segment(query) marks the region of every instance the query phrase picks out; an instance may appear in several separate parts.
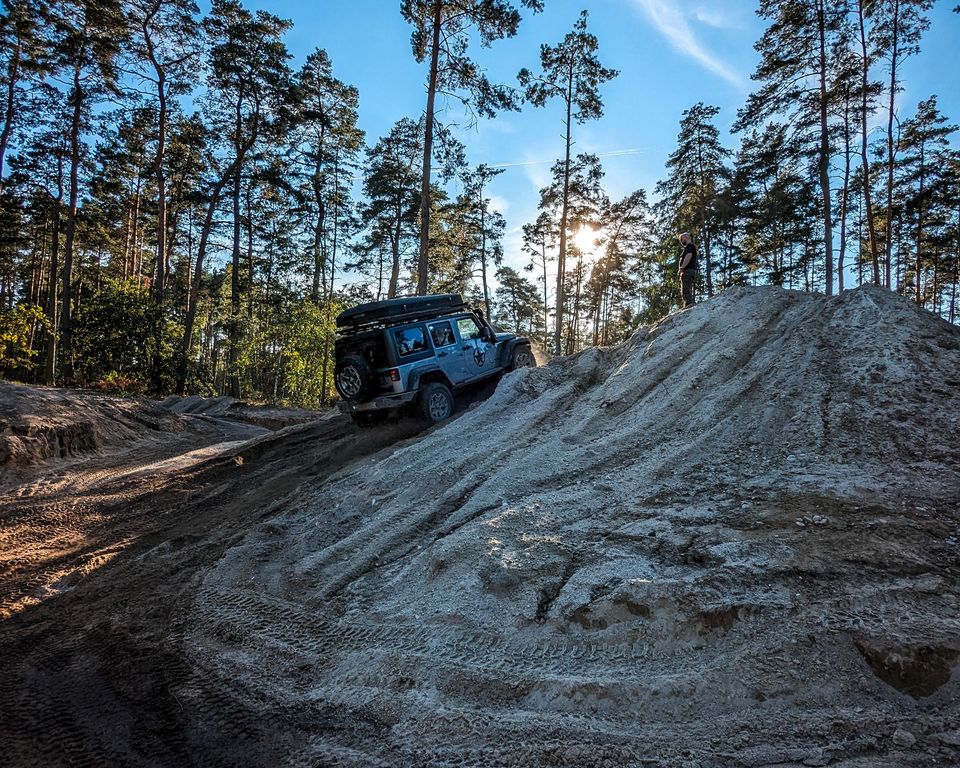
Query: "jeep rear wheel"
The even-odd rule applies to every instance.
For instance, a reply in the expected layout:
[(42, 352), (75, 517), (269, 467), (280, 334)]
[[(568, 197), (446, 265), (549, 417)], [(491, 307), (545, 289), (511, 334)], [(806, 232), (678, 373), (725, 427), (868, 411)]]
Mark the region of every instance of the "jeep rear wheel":
[(511, 370), (515, 370), (519, 368), (528, 367), (536, 367), (537, 363), (530, 346), (525, 344), (521, 344), (514, 348), (512, 355), (511, 366)]
[(418, 405), (419, 415), (425, 420), (434, 424), (445, 420), (453, 414), (454, 408), (454, 401), (451, 391), (446, 385), (439, 382), (431, 382), (423, 387)]
[(346, 400), (359, 400), (367, 393), (372, 381), (372, 372), (369, 365), (361, 356), (352, 355), (344, 358), (336, 364), (334, 372), (335, 386), (340, 395)]

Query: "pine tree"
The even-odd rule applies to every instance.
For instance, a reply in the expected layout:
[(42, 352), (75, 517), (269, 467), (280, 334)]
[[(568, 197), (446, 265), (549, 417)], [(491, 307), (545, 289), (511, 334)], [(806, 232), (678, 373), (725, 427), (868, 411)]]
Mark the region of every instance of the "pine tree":
[(861, 97), (860, 114), (860, 172), (863, 178), (862, 187), (868, 247), (872, 266), (873, 282), (877, 285), (881, 285), (879, 252), (875, 227), (870, 163), (868, 155), (868, 118), (872, 111), (870, 96), (876, 89), (870, 78), (870, 69), (875, 57), (872, 46), (868, 44), (868, 36), (866, 26), (866, 7), (871, 0), (856, 0), (857, 30), (858, 34), (860, 62), (859, 92)]
[[(558, 322), (562, 322), (562, 318), (567, 309), (566, 304), (570, 303), (571, 318), (566, 327), (567, 334), (565, 343), (554, 334), (554, 344), (561, 343), (559, 349), (555, 348), (555, 354), (569, 354), (577, 347), (579, 335), (579, 308), (584, 275), (582, 254), (571, 241), (584, 227), (597, 231), (602, 223), (602, 213), (609, 203), (600, 183), (604, 173), (597, 155), (582, 152), (569, 162), (558, 160), (551, 169), (552, 183), (540, 191), (540, 210), (548, 212), (552, 219), (559, 222), (558, 238), (561, 250), (568, 243), (568, 253), (578, 259), (572, 275), (574, 283), (572, 296), (563, 292), (564, 283), (571, 273), (564, 274), (562, 281), (558, 276), (557, 307)], [(558, 271), (563, 272), (562, 264), (558, 259)]]
[(125, 32), (122, 15), (116, 0), (65, 0), (55, 9), (53, 24), (57, 31), (53, 68), (70, 82), (66, 101), (69, 111), (65, 131), (69, 144), (68, 196), (63, 253), (61, 303), (59, 331), (64, 373), (71, 380), (73, 372), (73, 357), (71, 341), (74, 294), (73, 289), (74, 265), (81, 186), (80, 170), (87, 153), (85, 137), (90, 132), (93, 103), (109, 92), (117, 92), (116, 60)]
[(499, 268), (502, 263), (503, 253), (501, 241), (506, 224), (504, 218), (499, 212), (490, 210), (490, 198), (484, 196), (484, 186), (504, 170), (481, 165), (464, 175), (463, 206), (466, 218), (465, 222), (476, 234), (477, 245), (476, 251), (480, 266), (482, 291), (487, 317), (492, 317), (490, 294), (488, 279), (489, 257), (495, 267)]
[(867, 4), (868, 16), (873, 23), (878, 56), (886, 61), (888, 71), (887, 94), (887, 133), (886, 177), (884, 285), (888, 288), (892, 288), (892, 254), (894, 211), (895, 206), (894, 187), (897, 147), (895, 132), (896, 112), (896, 97), (901, 88), (900, 79), (902, 63), (910, 56), (919, 52), (919, 42), (923, 33), (930, 25), (926, 14), (933, 5), (933, 0), (873, 0)]
[(198, 10), (193, 0), (123, 0), (129, 26), (133, 59), (132, 74), (153, 89), (156, 107), (156, 126), (153, 171), (155, 177), (157, 214), (155, 225), (156, 255), (153, 289), (156, 302), (162, 303), (169, 276), (171, 251), (168, 242), (168, 198), (166, 156), (171, 112), (175, 107), (174, 98), (189, 93), (197, 72), (200, 54), (199, 27), (196, 20)]
[(525, 68), (519, 72), (518, 78), (529, 100), (536, 106), (542, 107), (551, 99), (558, 98), (563, 102), (565, 115), (564, 158), (561, 162), (562, 180), (559, 205), (559, 241), (554, 350), (555, 354), (560, 354), (564, 306), (566, 299), (564, 286), (570, 213), (570, 182), (573, 166), (571, 155), (573, 142), (572, 129), (574, 123), (582, 124), (589, 120), (599, 119), (604, 112), (599, 90), (600, 85), (618, 75), (616, 70), (603, 67), (596, 56), (598, 45), (597, 37), (587, 31), (588, 14), (583, 10), (573, 28), (557, 46), (542, 45), (540, 53), (541, 72), (535, 75)]
[(145, 229), (149, 228), (152, 217), (148, 212), (148, 201), (156, 192), (150, 184), (152, 165), (149, 146), (153, 135), (154, 113), (148, 108), (128, 110), (126, 116), (114, 114), (107, 119), (117, 127), (105, 135), (105, 140), (97, 146), (94, 156), (97, 169), (91, 180), (90, 197), (84, 205), (96, 204), (104, 214), (112, 243), (108, 268), (113, 276), (122, 281), (133, 278), (137, 284), (149, 277), (154, 267), (144, 257)]
[(654, 238), (654, 220), (644, 190), (638, 190), (609, 205), (602, 215), (603, 254), (592, 271), (589, 289), (594, 330), (593, 345), (608, 345), (623, 340), (626, 334), (635, 330), (633, 316), (627, 313), (629, 303), (640, 295), (637, 278), (644, 272), (650, 259)]
[(549, 333), (549, 297), (548, 264), (556, 260), (547, 253), (556, 247), (558, 240), (557, 225), (548, 211), (541, 211), (536, 221), (523, 225), (523, 251), (530, 255), (531, 260), (523, 269), (531, 272), (536, 270), (538, 274), (537, 281), (542, 282), (543, 292), (542, 306), (543, 316), (543, 345), (545, 350), (550, 347)]
[(543, 309), (537, 288), (511, 267), (502, 266), (497, 270), (498, 287), (496, 291), (496, 310), (490, 317), (492, 321), (513, 331), (534, 338), (545, 329), (539, 326)]
[[(669, 157), (666, 164), (670, 172), (668, 178), (657, 185), (657, 192), (661, 199), (658, 207), (664, 217), (671, 222), (670, 227), (676, 232), (694, 230), (705, 260), (705, 275), (708, 297), (713, 295), (713, 265), (711, 254), (713, 235), (713, 213), (724, 173), (724, 158), (730, 153), (719, 143), (719, 132), (712, 121), (719, 112), (719, 108), (705, 105), (701, 102), (684, 111), (676, 148)], [(696, 227), (687, 226), (690, 221), (696, 222)]]
[(4, 0), (0, 5), (3, 11), (0, 15), (0, 88), (2, 92), (2, 105), (0, 109), (0, 195), (2, 195), (5, 181), (5, 160), (14, 128), (18, 121), (28, 89), (36, 86), (36, 79), (48, 69), (44, 54), (50, 31), (45, 28), (46, 8), (39, 0)]
[(363, 144), (363, 132), (357, 127), (358, 91), (333, 76), (332, 64), (326, 52), (319, 49), (310, 54), (296, 79), (299, 108), (296, 124), (298, 160), (306, 175), (308, 194), (313, 216), (312, 248), (313, 262), (311, 297), (316, 304), (329, 298), (333, 290), (328, 242), (333, 239), (329, 222), (341, 219), (349, 185), (345, 178), (351, 173)]
[[(417, 221), (419, 198), (416, 193), (416, 183), (419, 178), (422, 145), (419, 125), (405, 118), (394, 125), (389, 134), (368, 151), (363, 189), (368, 202), (360, 211), (367, 235), (357, 267), (369, 263), (370, 255), (388, 248), (390, 256), (386, 298), (395, 298), (398, 294), (401, 266), (406, 247), (418, 236)], [(381, 276), (377, 296), (381, 296), (384, 270), (382, 265), (378, 271)]]
[[(510, 88), (491, 82), (467, 53), (472, 34), (478, 35), (483, 46), (487, 47), (497, 40), (514, 36), (522, 18), (510, 0), (401, 0), (401, 15), (413, 28), (411, 43), (416, 62), (421, 63), (429, 59), (421, 183), (420, 214), (420, 249), (418, 263), (417, 293), (421, 295), (427, 291), (428, 270), (431, 163), (434, 151), (435, 104), (437, 92), (458, 98), (469, 109), (481, 116), (492, 117), (500, 110), (517, 108), (516, 100)], [(542, 9), (542, 0), (521, 0), (522, 5), (536, 12)]]
[[(906, 212), (913, 224), (913, 266), (914, 300), (924, 306), (926, 299), (922, 284), (926, 264), (935, 265), (937, 259), (930, 252), (937, 222), (943, 222), (948, 214), (942, 209), (950, 179), (948, 154), (949, 136), (957, 130), (957, 126), (948, 124), (947, 119), (939, 113), (936, 95), (919, 104), (916, 115), (903, 124), (899, 145), (903, 155), (899, 183), (905, 188)], [(931, 299), (935, 298), (936, 290), (927, 292)]]
[[(289, 72), (286, 65), (288, 54), (280, 37), (291, 25), (271, 14), (259, 10), (254, 16), (234, 0), (213, 0), (210, 14), (203, 22), (210, 46), (209, 87), (206, 103), (208, 120), (215, 134), (227, 137), (232, 158), (226, 173), (214, 186), (217, 198), (227, 182), (232, 182), (231, 315), (229, 330), (230, 395), (241, 397), (239, 361), (241, 338), (242, 251), (241, 246), (243, 173), (255, 146), (269, 134), (283, 116), (283, 97), (289, 90)], [(198, 272), (202, 263), (198, 255)], [(185, 345), (190, 342), (185, 332)]]
[(832, 88), (830, 55), (836, 35), (843, 21), (845, 8), (842, 0), (761, 0), (758, 15), (772, 21), (755, 47), (762, 57), (753, 78), (763, 84), (758, 91), (750, 95), (746, 107), (740, 111), (734, 130), (738, 131), (761, 126), (774, 116), (787, 116), (794, 131), (805, 139), (806, 149), (815, 160), (820, 191), (826, 294), (833, 293), (834, 269), (832, 206), (830, 183), (830, 165), (833, 152), (828, 116), (830, 107), (829, 99)]
[(735, 172), (732, 184), (744, 207), (739, 216), (743, 221), (741, 249), (755, 284), (760, 277), (774, 284), (793, 286), (798, 272), (808, 269), (807, 260), (810, 254), (801, 252), (805, 243), (813, 236), (822, 236), (817, 217), (813, 214), (815, 185), (806, 169), (803, 150), (784, 124), (771, 122), (760, 132), (751, 131), (745, 138), (735, 162)]

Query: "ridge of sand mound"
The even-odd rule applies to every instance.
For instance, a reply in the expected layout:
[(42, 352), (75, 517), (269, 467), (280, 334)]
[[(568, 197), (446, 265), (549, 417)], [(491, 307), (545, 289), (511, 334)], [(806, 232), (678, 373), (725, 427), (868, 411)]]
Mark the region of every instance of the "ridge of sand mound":
[(352, 765), (921, 765), (929, 754), (951, 755), (958, 719), (960, 632), (957, 554), (960, 493), (960, 331), (879, 288), (864, 287), (833, 299), (770, 288), (739, 288), (637, 333), (629, 342), (508, 375), (491, 399), (426, 436), (347, 468), (229, 551), (198, 592), (188, 653), (199, 674), (231, 682), (230, 697), (291, 735), (285, 759)]
[(140, 439), (147, 433), (179, 432), (185, 429), (181, 420), (155, 403), (138, 399), (126, 399), (59, 389), (45, 389), (0, 382), (0, 471), (23, 469), (49, 461), (77, 457)]

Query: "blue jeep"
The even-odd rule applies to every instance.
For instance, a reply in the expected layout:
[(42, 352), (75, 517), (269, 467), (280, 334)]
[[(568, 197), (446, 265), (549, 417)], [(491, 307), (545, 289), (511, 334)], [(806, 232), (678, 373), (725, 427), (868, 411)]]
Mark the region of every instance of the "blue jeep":
[(412, 410), (431, 423), (443, 421), (454, 413), (454, 392), (476, 385), (515, 368), (536, 365), (528, 339), (514, 334), (498, 332), (457, 293), (416, 297), (405, 297), (359, 305), (340, 314), (336, 320), (338, 336), (335, 346), (335, 385), (342, 399), (337, 406), (359, 423), (367, 423), (405, 409)]

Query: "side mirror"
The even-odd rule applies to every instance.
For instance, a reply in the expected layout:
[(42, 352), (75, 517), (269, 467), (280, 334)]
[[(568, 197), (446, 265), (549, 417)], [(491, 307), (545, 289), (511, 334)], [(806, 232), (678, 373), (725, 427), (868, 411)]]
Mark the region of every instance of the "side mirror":
[(496, 339), (495, 332), (489, 326), (485, 326), (482, 332), (482, 338), (488, 342), (495, 343)]

